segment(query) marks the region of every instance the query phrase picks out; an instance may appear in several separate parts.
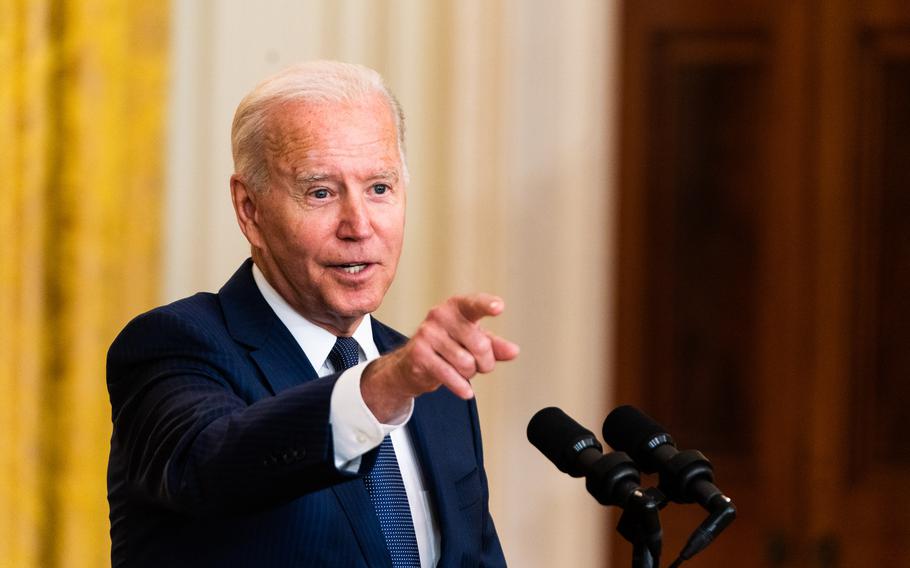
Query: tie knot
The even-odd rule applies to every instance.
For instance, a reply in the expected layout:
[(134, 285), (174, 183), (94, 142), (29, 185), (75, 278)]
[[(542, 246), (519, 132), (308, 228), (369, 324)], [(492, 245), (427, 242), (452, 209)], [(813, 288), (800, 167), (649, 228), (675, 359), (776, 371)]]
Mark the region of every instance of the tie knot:
[(359, 361), (359, 343), (352, 337), (338, 337), (331, 351), (329, 358), (337, 373), (356, 365)]

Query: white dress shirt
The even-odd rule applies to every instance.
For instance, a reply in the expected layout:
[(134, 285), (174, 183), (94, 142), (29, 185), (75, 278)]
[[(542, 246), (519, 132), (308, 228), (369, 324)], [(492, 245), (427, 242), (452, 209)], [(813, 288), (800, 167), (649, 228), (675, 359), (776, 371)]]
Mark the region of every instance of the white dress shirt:
[[(380, 356), (372, 335), (371, 316), (366, 314), (353, 335), (360, 347), (360, 363), (344, 372), (335, 384), (330, 401), (330, 421), (332, 428), (335, 466), (340, 470), (351, 473), (358, 471), (362, 455), (378, 446), (386, 435), (390, 435), (406, 490), (422, 567), (436, 567), (440, 553), (440, 538), (438, 526), (430, 505), (430, 499), (410, 437), (404, 426), (410, 418), (413, 408), (413, 401), (406, 416), (397, 424), (382, 424), (376, 419), (363, 400), (360, 389), (361, 375), (368, 362)], [(337, 338), (333, 334), (309, 321), (294, 310), (267, 281), (255, 263), (252, 270), (254, 281), (268, 304), (291, 333), (320, 377), (332, 374), (335, 370), (328, 358)]]

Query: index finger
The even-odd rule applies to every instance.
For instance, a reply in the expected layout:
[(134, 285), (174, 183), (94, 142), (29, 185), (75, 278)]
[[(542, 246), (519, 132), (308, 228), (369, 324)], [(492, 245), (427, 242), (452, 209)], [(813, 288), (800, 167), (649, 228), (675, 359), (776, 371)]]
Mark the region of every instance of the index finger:
[(471, 322), (475, 322), (484, 317), (500, 315), (504, 308), (504, 303), (502, 299), (494, 295), (483, 293), (477, 293), (455, 298), (456, 306), (464, 318)]

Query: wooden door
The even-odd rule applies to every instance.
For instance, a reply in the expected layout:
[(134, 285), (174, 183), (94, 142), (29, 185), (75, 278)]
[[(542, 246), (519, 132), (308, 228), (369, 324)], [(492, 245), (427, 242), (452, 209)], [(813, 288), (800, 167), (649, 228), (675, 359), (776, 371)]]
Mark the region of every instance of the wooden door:
[(808, 551), (814, 566), (910, 566), (910, 437), (906, 436), (910, 404), (910, 3), (903, 0), (836, 1), (817, 11), (820, 41), (817, 47), (820, 81), (814, 109), (816, 166), (813, 217), (817, 229), (814, 247), (815, 364), (808, 389), (813, 395), (810, 408), (813, 419), (805, 445), (810, 458)]
[[(700, 449), (714, 461), (719, 486), (736, 500), (741, 518), (692, 564), (702, 566), (899, 566), (910, 547), (910, 444), (903, 433), (902, 410), (910, 398), (910, 254), (910, 3), (890, 0), (812, 2), (808, 0), (669, 0), (623, 3), (622, 123), (617, 348), (618, 401), (636, 404), (666, 425), (681, 447)], [(704, 515), (696, 506), (672, 505), (661, 514), (665, 530), (665, 564), (671, 560)], [(616, 541), (613, 566), (629, 565), (628, 545)]]

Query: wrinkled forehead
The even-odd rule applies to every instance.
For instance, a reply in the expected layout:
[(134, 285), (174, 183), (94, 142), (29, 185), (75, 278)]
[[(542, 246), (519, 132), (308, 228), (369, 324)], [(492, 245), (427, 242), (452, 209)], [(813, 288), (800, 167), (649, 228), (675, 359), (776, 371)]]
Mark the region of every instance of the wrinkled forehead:
[(377, 95), (351, 101), (292, 101), (277, 105), (268, 114), (263, 135), (265, 157), (270, 162), (279, 162), (292, 155), (299, 159), (309, 155), (327, 152), (355, 153), (359, 151), (377, 153), (386, 148), (393, 147), (394, 153), (400, 157), (397, 128), (393, 113), (387, 102), (381, 96)]

